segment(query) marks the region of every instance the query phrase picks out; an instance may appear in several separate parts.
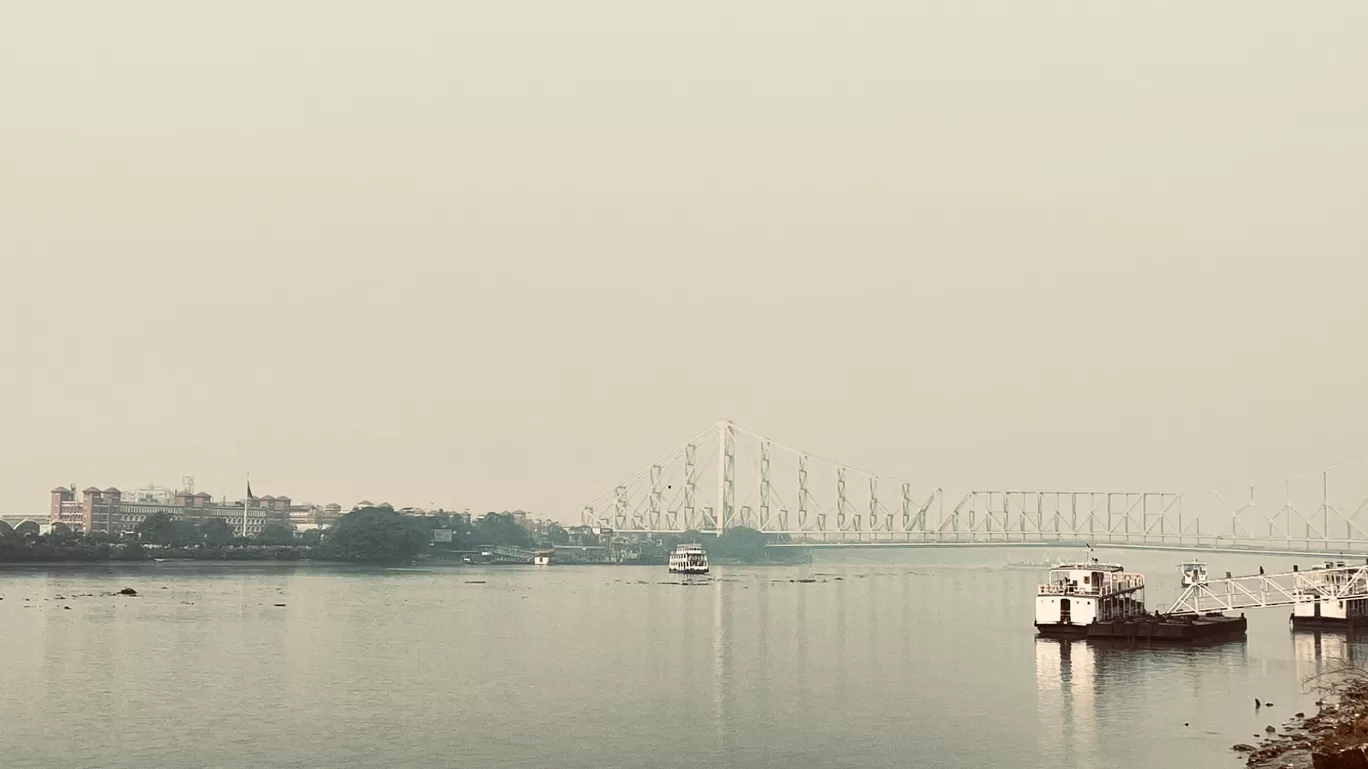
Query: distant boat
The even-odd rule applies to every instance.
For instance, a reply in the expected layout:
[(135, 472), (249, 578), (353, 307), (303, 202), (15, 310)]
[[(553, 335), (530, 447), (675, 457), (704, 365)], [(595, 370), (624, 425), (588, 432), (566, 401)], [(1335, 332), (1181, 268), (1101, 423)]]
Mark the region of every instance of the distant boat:
[(1181, 564), (1179, 568), (1182, 575), (1182, 586), (1185, 588), (1197, 585), (1205, 585), (1208, 581), (1206, 564), (1201, 561), (1191, 561)]
[(1049, 569), (1054, 567), (1059, 562), (1057, 558), (1048, 558), (1040, 560), (1024, 561), (1012, 562), (1007, 564), (1007, 568), (1012, 569), (1025, 569), (1034, 570)]
[(681, 544), (670, 555), (668, 569), (669, 573), (694, 574), (707, 574), (709, 570), (709, 563), (706, 553), (700, 544)]

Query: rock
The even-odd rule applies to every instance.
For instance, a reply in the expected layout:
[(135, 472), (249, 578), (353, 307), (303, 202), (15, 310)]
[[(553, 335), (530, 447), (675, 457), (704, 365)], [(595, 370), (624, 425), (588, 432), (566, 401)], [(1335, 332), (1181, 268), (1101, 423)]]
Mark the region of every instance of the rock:
[(1253, 746), (1243, 743), (1232, 745), (1232, 750), (1238, 752), (1252, 752), (1256, 749)]
[(1305, 713), (1303, 712), (1298, 712), (1294, 714), (1294, 718), (1300, 719), (1304, 719), (1305, 717)]
[(117, 592), (119, 595), (134, 596), (138, 594), (136, 590), (130, 587), (126, 587)]
[(1269, 725), (1265, 727), (1265, 732), (1271, 734), (1276, 732), (1275, 726)]
[(1319, 749), (1313, 753), (1313, 769), (1368, 769), (1368, 755), (1362, 746), (1340, 749), (1330, 749), (1323, 752)]

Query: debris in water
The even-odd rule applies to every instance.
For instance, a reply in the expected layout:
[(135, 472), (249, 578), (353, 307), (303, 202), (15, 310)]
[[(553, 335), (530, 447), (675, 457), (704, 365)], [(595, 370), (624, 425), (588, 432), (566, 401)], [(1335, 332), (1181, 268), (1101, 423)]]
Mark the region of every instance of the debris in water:
[(138, 594), (136, 590), (130, 587), (126, 587), (117, 592), (119, 595), (134, 596)]
[(473, 581), (469, 580), (465, 582), (467, 583), (465, 584), (486, 584), (486, 581)]
[(277, 607), (284, 607), (287, 605), (284, 603), (275, 603), (274, 606)]

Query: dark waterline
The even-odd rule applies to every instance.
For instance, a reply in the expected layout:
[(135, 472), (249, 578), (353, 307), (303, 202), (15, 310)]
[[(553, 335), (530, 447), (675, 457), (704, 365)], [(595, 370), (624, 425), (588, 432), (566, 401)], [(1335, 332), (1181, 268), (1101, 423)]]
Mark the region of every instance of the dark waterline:
[[(1036, 639), (1030, 621), (1037, 572), (1005, 569), (1005, 563), (1042, 558), (1040, 549), (940, 551), (827, 551), (801, 567), (724, 567), (686, 587), (660, 567), (369, 568), (318, 564), (160, 563), (8, 568), (0, 571), (0, 646), (5, 653), (0, 704), (7, 767), (417, 767), (478, 766), (563, 768), (692, 764), (713, 767), (1097, 767), (1241, 766), (1229, 747), (1314, 705), (1299, 680), (1350, 649), (1343, 636), (1291, 634), (1285, 609), (1251, 612), (1248, 639), (1213, 647), (1133, 650)], [(1147, 573), (1152, 608), (1175, 597), (1181, 554), (1101, 551), (1099, 555)], [(1212, 574), (1280, 569), (1314, 560), (1210, 554)], [(138, 597), (108, 596), (125, 585), (138, 589)], [(1255, 696), (1276, 706), (1256, 713)]]

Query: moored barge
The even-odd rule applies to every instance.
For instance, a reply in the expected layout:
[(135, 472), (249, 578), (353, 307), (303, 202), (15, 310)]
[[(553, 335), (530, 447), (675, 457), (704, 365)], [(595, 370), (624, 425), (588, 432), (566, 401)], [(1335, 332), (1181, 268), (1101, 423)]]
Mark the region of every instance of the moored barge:
[(1145, 580), (1143, 574), (1126, 572), (1121, 565), (1100, 563), (1095, 557), (1086, 562), (1060, 564), (1049, 570), (1048, 581), (1038, 587), (1035, 611), (1035, 625), (1040, 636), (1095, 639), (1128, 639), (1167, 642), (1184, 642), (1242, 636), (1246, 633), (1246, 621), (1243, 616), (1231, 617), (1218, 613), (1187, 616), (1168, 616), (1149, 612), (1144, 605)]
[(1368, 575), (1360, 568), (1348, 567), (1342, 562), (1332, 562), (1301, 572), (1293, 592), (1293, 611), (1290, 619), (1293, 630), (1341, 630), (1368, 627), (1368, 590)]

